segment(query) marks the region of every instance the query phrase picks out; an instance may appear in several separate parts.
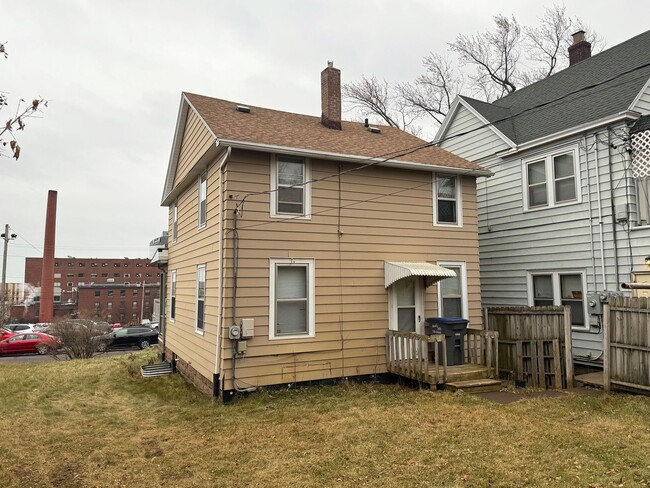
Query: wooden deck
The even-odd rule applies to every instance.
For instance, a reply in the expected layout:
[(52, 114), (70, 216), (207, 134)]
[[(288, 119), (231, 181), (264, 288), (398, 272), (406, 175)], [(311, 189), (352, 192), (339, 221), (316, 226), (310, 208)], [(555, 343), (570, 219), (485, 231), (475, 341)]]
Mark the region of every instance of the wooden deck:
[(387, 343), (387, 369), (391, 373), (433, 386), (444, 385), (448, 383), (491, 378), (498, 378), (498, 333), (490, 331), (468, 330), (464, 350), (464, 364), (447, 366), (447, 353), (444, 335), (426, 335), (393, 331), (389, 330), (386, 335)]

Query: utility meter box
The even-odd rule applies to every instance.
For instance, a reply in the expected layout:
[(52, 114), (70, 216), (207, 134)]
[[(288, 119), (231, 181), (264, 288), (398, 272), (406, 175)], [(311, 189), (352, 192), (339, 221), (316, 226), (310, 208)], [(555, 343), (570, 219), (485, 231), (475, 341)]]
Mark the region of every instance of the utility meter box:
[(247, 319), (242, 319), (242, 337), (245, 338), (250, 338), (254, 337), (254, 319), (252, 318), (245, 318)]
[(590, 315), (602, 315), (603, 311), (602, 304), (600, 297), (598, 293), (591, 293), (587, 295), (587, 302), (588, 310)]
[(241, 339), (241, 327), (238, 325), (231, 325), (228, 330), (228, 338), (231, 340), (237, 340)]

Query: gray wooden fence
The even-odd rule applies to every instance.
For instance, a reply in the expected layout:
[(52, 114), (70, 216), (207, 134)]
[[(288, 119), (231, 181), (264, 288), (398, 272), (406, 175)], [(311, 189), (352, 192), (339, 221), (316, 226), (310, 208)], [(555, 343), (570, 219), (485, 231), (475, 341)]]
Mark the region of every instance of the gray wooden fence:
[(572, 353), (570, 307), (499, 307), (483, 309), (485, 328), (490, 331), (497, 331), (499, 339), (498, 356), (498, 363), (501, 370), (510, 372), (512, 378), (529, 386), (560, 389), (566, 387), (572, 389), (574, 379)]
[(650, 391), (650, 299), (646, 298), (612, 297), (604, 307), (603, 315), (604, 367), (603, 376), (605, 392), (609, 392), (613, 386), (625, 389), (639, 390), (646, 393)]

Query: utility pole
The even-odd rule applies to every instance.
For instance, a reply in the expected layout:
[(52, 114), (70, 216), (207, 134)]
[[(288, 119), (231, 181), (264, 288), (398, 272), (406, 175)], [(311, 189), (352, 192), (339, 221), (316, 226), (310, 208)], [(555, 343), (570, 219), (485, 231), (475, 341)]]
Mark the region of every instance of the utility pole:
[(3, 260), (2, 283), (2, 291), (1, 306), (0, 325), (3, 325), (5, 320), (5, 307), (7, 294), (6, 271), (7, 265), (7, 261), (8, 245), (9, 241), (14, 239), (18, 236), (15, 234), (9, 234), (9, 225), (5, 223), (5, 228), (4, 232), (0, 237), (2, 237), (4, 242), (3, 251)]

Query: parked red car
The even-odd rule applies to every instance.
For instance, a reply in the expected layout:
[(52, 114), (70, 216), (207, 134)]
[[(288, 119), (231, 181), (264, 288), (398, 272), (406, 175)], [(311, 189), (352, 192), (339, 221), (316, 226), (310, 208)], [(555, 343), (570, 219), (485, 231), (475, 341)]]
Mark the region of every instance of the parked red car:
[(1, 341), (8, 338), (16, 334), (4, 328), (0, 328), (0, 341)]
[(46, 354), (58, 348), (59, 344), (56, 338), (43, 333), (28, 333), (24, 334), (17, 334), (0, 341), (0, 355), (31, 353)]

